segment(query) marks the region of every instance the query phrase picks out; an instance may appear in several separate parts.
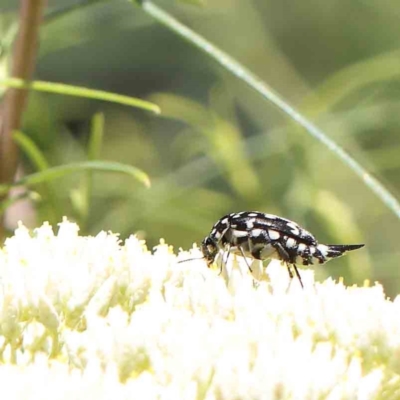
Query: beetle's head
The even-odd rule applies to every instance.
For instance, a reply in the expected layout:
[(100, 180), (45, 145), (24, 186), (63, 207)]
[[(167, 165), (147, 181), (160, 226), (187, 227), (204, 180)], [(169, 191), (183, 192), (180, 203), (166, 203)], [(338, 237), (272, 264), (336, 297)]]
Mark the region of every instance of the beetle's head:
[(210, 267), (218, 253), (218, 247), (217, 243), (214, 239), (209, 236), (207, 236), (202, 242), (201, 246), (201, 250), (205, 260), (206, 260), (208, 267)]

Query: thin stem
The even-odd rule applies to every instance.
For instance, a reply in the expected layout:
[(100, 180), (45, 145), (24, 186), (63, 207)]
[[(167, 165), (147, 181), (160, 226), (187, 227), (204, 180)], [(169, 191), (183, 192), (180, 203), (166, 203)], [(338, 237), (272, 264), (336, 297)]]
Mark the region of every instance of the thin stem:
[[(34, 68), (37, 50), (38, 35), (46, 0), (21, 0), (20, 6), (19, 23), (19, 30), (16, 41), (12, 64), (11, 76), (25, 80), (31, 79)], [(20, 128), (23, 113), (27, 98), (27, 91), (25, 90), (10, 88), (5, 94), (2, 106), (2, 117), (3, 121), (0, 130), (0, 183), (12, 183), (17, 169), (19, 157), (18, 145), (13, 140), (13, 132)], [(4, 233), (3, 219), (0, 222), (0, 240), (4, 237)], [(0, 196), (0, 201), (4, 200)]]
[(34, 81), (26, 82), (20, 79), (10, 78), (12, 79), (0, 80), (0, 86), (3, 85), (13, 88), (34, 90), (42, 92), (60, 94), (66, 96), (73, 96), (112, 102), (129, 106), (141, 108), (153, 112), (157, 114), (161, 113), (160, 108), (155, 104), (134, 97), (122, 95), (115, 93), (99, 90), (91, 89), (79, 86), (70, 85), (61, 83), (41, 81)]

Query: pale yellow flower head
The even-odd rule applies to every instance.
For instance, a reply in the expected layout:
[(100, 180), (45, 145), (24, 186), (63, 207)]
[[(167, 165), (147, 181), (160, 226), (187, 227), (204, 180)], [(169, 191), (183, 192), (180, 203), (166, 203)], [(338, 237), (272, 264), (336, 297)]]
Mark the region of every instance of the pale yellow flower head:
[(312, 270), (301, 270), (305, 290), (294, 280), (290, 286), (287, 271), (277, 262), (271, 263), (266, 270), (258, 263), (252, 263), (253, 277), (243, 259), (231, 256), (220, 276), (218, 269), (209, 269), (201, 259), (180, 263), (176, 261), (202, 256), (197, 248), (176, 255), (163, 241), (151, 252), (134, 235), (122, 243), (116, 234), (101, 232), (95, 237), (80, 237), (78, 225), (63, 220), (55, 234), (48, 223), (30, 233), (22, 224), (0, 252), (0, 377), (2, 398), (13, 399), (211, 399), (397, 399), (400, 391), (400, 299), (387, 300), (380, 285), (369, 287), (347, 287), (330, 279), (316, 284)]

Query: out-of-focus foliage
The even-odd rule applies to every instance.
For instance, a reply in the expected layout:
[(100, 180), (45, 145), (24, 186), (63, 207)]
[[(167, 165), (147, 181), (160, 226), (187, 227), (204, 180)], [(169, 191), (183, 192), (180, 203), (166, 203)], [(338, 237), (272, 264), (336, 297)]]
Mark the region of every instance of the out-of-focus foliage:
[[(123, 1), (92, 1), (50, 0), (48, 15), (43, 27), (35, 78), (99, 89), (154, 101), (162, 110), (161, 117), (126, 107), (89, 100), (32, 92), (22, 129), (39, 147), (51, 166), (89, 160), (88, 151), (95, 113), (104, 115), (104, 131), (99, 159), (116, 161), (134, 165), (150, 175), (153, 188), (147, 189), (123, 176), (94, 174), (88, 204), (81, 205), (85, 176), (70, 176), (50, 184), (58, 207), (54, 214), (43, 188), (35, 187), (42, 200), (34, 204), (32, 225), (44, 220), (56, 223), (63, 214), (79, 221), (89, 235), (108, 228), (125, 236), (138, 231), (152, 244), (164, 236), (171, 244), (187, 247), (207, 234), (214, 222), (226, 212), (253, 209), (281, 215), (299, 222), (325, 243), (366, 242), (365, 250), (317, 270), (319, 276), (345, 276), (346, 282), (362, 282), (364, 278), (381, 281), (389, 294), (399, 293), (398, 244), (400, 221), (332, 154), (270, 105), (206, 56), (155, 22), (138, 7)], [(280, 93), (383, 181), (392, 192), (400, 192), (400, 144), (398, 102), (400, 61), (398, 19), (398, 5), (394, 2), (374, 3), (354, 0), (304, 1), (290, 4), (271, 0), (213, 0), (199, 5), (164, 0), (157, 2), (172, 14), (244, 64)], [(0, 20), (2, 38), (1, 69), (9, 54), (9, 39), (15, 29), (17, 1), (2, 1)], [(19, 218), (28, 224), (33, 211), (21, 202), (18, 209), (9, 209), (8, 218), (11, 229)], [(26, 161), (23, 171), (34, 172), (34, 167)]]

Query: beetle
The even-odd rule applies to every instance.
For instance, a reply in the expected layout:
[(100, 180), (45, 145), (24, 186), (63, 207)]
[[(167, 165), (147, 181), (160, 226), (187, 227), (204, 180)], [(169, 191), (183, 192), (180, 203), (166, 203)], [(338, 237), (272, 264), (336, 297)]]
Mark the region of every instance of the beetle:
[[(209, 268), (213, 263), (217, 255), (221, 250), (230, 253), (259, 260), (264, 260), (272, 258), (285, 262), (291, 280), (294, 276), (293, 269), (302, 287), (304, 287), (296, 264), (306, 265), (323, 264), (332, 259), (341, 256), (346, 252), (362, 248), (365, 244), (337, 245), (331, 245), (319, 244), (313, 235), (293, 221), (275, 215), (254, 211), (245, 211), (236, 213), (231, 213), (224, 216), (215, 223), (209, 235), (204, 238), (201, 245), (201, 251)], [(252, 272), (251, 267), (247, 263), (248, 269)]]

